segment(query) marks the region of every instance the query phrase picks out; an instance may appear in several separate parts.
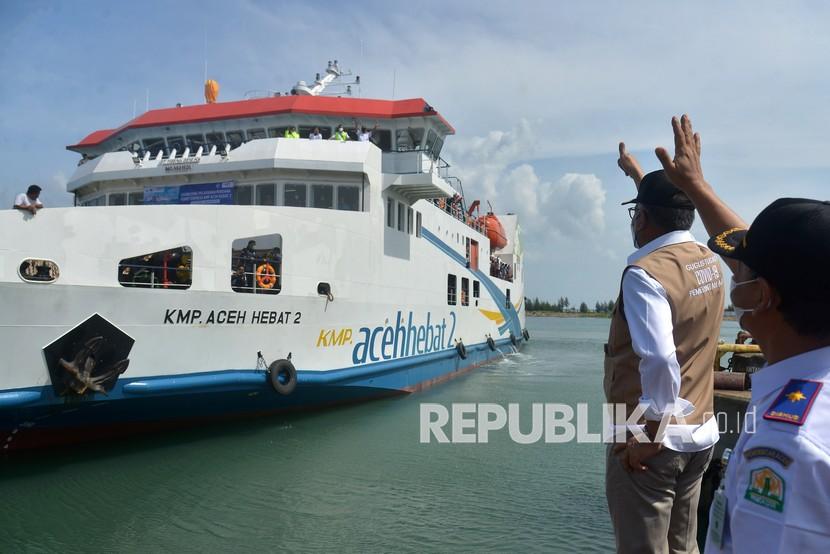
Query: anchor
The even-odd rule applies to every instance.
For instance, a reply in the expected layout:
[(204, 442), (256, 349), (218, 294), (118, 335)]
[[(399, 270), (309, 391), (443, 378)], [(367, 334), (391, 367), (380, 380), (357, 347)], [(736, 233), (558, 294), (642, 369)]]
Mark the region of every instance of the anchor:
[(124, 359), (113, 363), (108, 366), (99, 368), (97, 355), (105, 342), (103, 336), (97, 336), (90, 339), (76, 352), (71, 362), (61, 358), (58, 363), (64, 369), (69, 379), (65, 379), (66, 384), (77, 394), (82, 395), (89, 390), (105, 394), (112, 386), (121, 374), (125, 372), (129, 364), (129, 359)]

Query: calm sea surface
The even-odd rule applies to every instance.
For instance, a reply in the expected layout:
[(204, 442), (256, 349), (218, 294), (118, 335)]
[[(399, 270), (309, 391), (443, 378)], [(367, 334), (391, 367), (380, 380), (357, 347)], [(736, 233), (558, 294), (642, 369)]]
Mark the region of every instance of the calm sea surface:
[[(599, 431), (602, 397), (602, 347), (607, 335), (609, 319), (530, 318), (531, 340), (522, 352), (426, 392), (329, 411), (239, 423), (0, 460), (0, 551), (131, 551), (140, 552), (179, 551), (483, 551), (612, 552), (613, 539), (604, 501), (604, 447), (599, 444), (514, 444), (506, 431), (492, 433), (488, 444), (420, 444), (419, 439), (420, 403), (519, 403), (522, 408), (522, 431), (529, 431), (532, 402), (589, 403), (589, 431)], [(737, 325), (726, 323), (723, 335), (733, 337)]]

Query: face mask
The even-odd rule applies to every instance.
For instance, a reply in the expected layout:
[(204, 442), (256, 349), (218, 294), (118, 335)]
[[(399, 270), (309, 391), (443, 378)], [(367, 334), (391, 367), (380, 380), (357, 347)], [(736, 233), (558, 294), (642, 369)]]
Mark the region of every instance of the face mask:
[(640, 246), (637, 240), (636, 235), (635, 225), (636, 215), (635, 218), (631, 220), (630, 226), (630, 230), (633, 244), (635, 248), (640, 248)]
[[(742, 308), (735, 305), (733, 299), (733, 307), (737, 320), (740, 324), (743, 316), (747, 314), (755, 311), (755, 308)], [(733, 275), (730, 282), (730, 300), (733, 291), (739, 286), (752, 283), (758, 281), (758, 278), (740, 282), (736, 282)]]

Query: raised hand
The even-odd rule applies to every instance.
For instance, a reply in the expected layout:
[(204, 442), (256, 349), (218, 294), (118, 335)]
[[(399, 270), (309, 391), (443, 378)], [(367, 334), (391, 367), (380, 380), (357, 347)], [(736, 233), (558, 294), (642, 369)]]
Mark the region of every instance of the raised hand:
[(640, 166), (635, 157), (627, 152), (624, 142), (619, 142), (619, 154), (618, 165), (625, 175), (632, 178), (637, 186), (638, 186), (644, 175), (644, 174)]
[(679, 119), (673, 116), (672, 123), (675, 146), (675, 154), (673, 160), (665, 148), (658, 147), (655, 152), (664, 169), (669, 180), (680, 189), (689, 194), (706, 186), (700, 161), (701, 143), (699, 134), (694, 133), (690, 118), (685, 114)]

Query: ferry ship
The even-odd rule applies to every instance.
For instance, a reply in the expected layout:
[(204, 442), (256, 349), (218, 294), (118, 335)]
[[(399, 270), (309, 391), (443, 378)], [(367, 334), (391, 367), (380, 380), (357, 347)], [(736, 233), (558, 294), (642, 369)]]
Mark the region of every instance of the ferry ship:
[(467, 206), (460, 183), (440, 154), (454, 128), (424, 99), (378, 100), (333, 93), (347, 75), (333, 62), (311, 85), (301, 81), (288, 93), (255, 94), (240, 101), (216, 102), (217, 83), (205, 83), (205, 104), (150, 110), (117, 128), (95, 131), (68, 148), (82, 156), (66, 188), (75, 197), (74, 207), (0, 211), (0, 447), (5, 451), (108, 438), (213, 420), (314, 408), (421, 390), (516, 350), (526, 339), (522, 252), (516, 215), (477, 214), (478, 201)]

